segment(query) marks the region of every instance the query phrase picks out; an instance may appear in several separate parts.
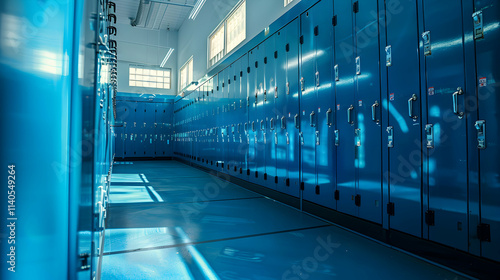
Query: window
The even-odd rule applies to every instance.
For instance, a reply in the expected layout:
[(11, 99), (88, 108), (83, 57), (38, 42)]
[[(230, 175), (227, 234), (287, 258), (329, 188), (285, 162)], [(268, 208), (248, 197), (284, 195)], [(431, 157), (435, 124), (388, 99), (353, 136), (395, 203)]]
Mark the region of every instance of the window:
[(163, 89), (171, 89), (171, 69), (163, 69), (149, 68), (138, 66), (132, 66), (132, 64), (129, 68), (129, 86), (140, 87), (145, 87)]
[(209, 67), (212, 66), (224, 57), (228, 53), (231, 51), (246, 38), (246, 0), (243, 0), (237, 4), (233, 10), (212, 33), (209, 37)]
[(193, 57), (192, 57), (181, 67), (180, 72), (180, 81), (179, 90), (181, 90), (188, 86), (193, 80)]
[(284, 7), (285, 7), (292, 2), (294, 1), (292, 0), (284, 0)]

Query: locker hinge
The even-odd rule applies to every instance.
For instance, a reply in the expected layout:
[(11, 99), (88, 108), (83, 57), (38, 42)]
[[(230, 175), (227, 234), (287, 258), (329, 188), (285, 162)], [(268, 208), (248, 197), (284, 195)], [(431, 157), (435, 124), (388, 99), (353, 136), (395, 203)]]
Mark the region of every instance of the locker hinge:
[(354, 13), (358, 13), (359, 11), (359, 1), (355, 1), (353, 4), (353, 11)]
[(425, 223), (430, 226), (434, 226), (435, 224), (435, 212), (432, 210), (427, 210), (425, 213)]
[(301, 45), (302, 44), (304, 43), (304, 36), (302, 36), (304, 35), (300, 36), (300, 41), (299, 39)]
[(300, 185), (300, 190), (304, 190), (304, 182), (301, 182)]
[(394, 203), (390, 202), (387, 205), (387, 214), (391, 216), (394, 216), (395, 214), (395, 207)]
[(79, 259), (80, 265), (79, 270), (82, 271), (89, 270), (91, 266), (89, 261), (90, 255), (89, 253), (84, 253), (79, 255)]
[(334, 199), (338, 201), (340, 198), (339, 190), (335, 190), (334, 195)]
[(319, 195), (320, 193), (320, 186), (318, 185), (316, 185), (315, 190), (316, 195)]
[(491, 225), (482, 223), (477, 226), (477, 232), (478, 238), (482, 241), (491, 242), (490, 226)]
[(361, 197), (358, 193), (355, 197), (355, 205), (359, 207), (360, 207), (361, 203)]
[(333, 26), (337, 26), (337, 15), (334, 15), (332, 19), (332, 24)]

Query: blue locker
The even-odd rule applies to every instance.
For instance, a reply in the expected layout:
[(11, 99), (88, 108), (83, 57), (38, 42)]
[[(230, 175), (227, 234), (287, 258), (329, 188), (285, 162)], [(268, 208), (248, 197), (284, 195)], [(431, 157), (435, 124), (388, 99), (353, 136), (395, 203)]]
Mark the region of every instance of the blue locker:
[(241, 149), (240, 161), (241, 163), (240, 178), (247, 178), (247, 174), (248, 164), (247, 160), (249, 152), (249, 132), (248, 128), (249, 116), (249, 93), (248, 89), (249, 83), (249, 74), (247, 71), (249, 65), (249, 61), (248, 54), (245, 54), (240, 60), (240, 84), (239, 82), (240, 90), (240, 106), (242, 114), (241, 115), (242, 117), (240, 121), (240, 135), (241, 139), (240, 141)]
[(314, 6), (310, 11), (318, 15), (313, 20), (313, 35), (315, 54), (313, 60), (315, 64), (315, 89), (317, 93), (317, 107), (315, 139), (316, 151), (316, 177), (317, 185), (314, 190), (314, 196), (307, 198), (304, 192), (304, 198), (321, 205), (334, 209), (336, 208), (336, 202), (334, 198), (335, 184), (335, 172), (336, 166), (334, 132), (333, 120), (335, 104), (335, 93), (333, 85), (332, 73), (333, 51), (333, 28), (332, 24), (333, 10), (333, 1), (329, 0), (323, 0)]
[[(420, 70), (418, 46), (418, 28), (417, 7), (413, 0), (406, 0), (400, 4), (404, 7), (397, 13), (387, 9), (386, 13), (391, 14), (392, 21), (386, 27), (387, 40), (385, 64), (387, 68), (388, 90), (382, 104), (383, 112), (388, 115), (387, 131), (383, 137), (382, 145), (388, 145), (389, 149), (388, 159), (389, 170), (382, 176), (389, 184), (389, 210), (390, 214), (388, 214), (390, 228), (420, 237), (422, 233), (421, 193), (422, 165), (420, 144), (422, 124), (420, 85)], [(413, 111), (409, 112), (408, 101), (411, 101)]]
[(364, 219), (381, 224), (382, 220), (382, 174), (381, 125), (380, 105), (381, 95), (380, 90), (379, 57), (380, 52), (378, 32), (380, 27), (378, 17), (371, 12), (378, 9), (378, 0), (358, 0), (359, 12), (355, 13), (356, 47), (356, 74), (355, 78), (356, 96), (355, 102), (356, 110), (355, 137), (357, 137), (355, 147), (355, 155), (357, 194), (358, 198), (359, 216)]
[[(423, 0), (423, 28), (420, 39), (421, 51), (424, 55), (425, 66), (421, 74), (425, 79), (425, 87), (421, 93), (427, 95), (426, 109), (427, 124), (425, 128), (426, 166), (427, 179), (424, 183), (427, 198), (426, 213), (426, 228), (430, 240), (466, 251), (468, 250), (467, 189), (467, 177), (466, 116), (464, 116), (464, 101), (468, 93), (464, 91), (464, 60), (462, 7), (460, 2), (450, 0), (437, 2)], [(443, 47), (443, 42), (457, 42)]]
[(355, 204), (356, 200), (355, 179), (355, 150), (354, 146), (355, 136), (354, 126), (355, 122), (354, 78), (356, 73), (354, 49), (355, 44), (353, 33), (354, 28), (352, 19), (353, 11), (353, 5), (351, 1), (334, 1), (334, 9), (337, 20), (337, 25), (334, 32), (335, 52), (334, 76), (336, 91), (336, 135), (337, 140), (334, 141), (337, 147), (337, 181), (337, 189), (338, 193), (337, 210), (344, 213), (352, 215), (358, 215), (358, 210)]
[(118, 158), (123, 158), (124, 156), (124, 135), (125, 135), (123, 126), (118, 126), (116, 127), (115, 128), (115, 157)]
[[(274, 113), (275, 125), (275, 138), (276, 174), (276, 189), (281, 192), (288, 193), (286, 181), (288, 177), (287, 170), (287, 128), (286, 124), (287, 120), (287, 94), (290, 94), (287, 90), (287, 46), (287, 31), (290, 25), (287, 25), (275, 34), (275, 47), (276, 51), (274, 69), (276, 82), (275, 91), (275, 109)], [(290, 50), (288, 46), (288, 51)]]
[(276, 87), (275, 56), (276, 49), (275, 40), (276, 35), (272, 35), (265, 40), (264, 45), (265, 52), (262, 54), (264, 55), (262, 63), (264, 74), (264, 102), (263, 106), (265, 121), (264, 119), (265, 125), (263, 139), (264, 137), (264, 143), (265, 151), (264, 149), (265, 158), (263, 182), (265, 186), (272, 189), (276, 189), (276, 184), (275, 180), (276, 174), (276, 145), (277, 140), (276, 127), (276, 109), (275, 105), (276, 99)]
[(265, 185), (264, 179), (266, 159), (266, 131), (267, 127), (265, 105), (267, 92), (265, 76), (265, 67), (264, 63), (265, 51), (265, 43), (261, 43), (255, 50), (256, 55), (254, 64), (256, 79), (256, 96), (255, 100), (256, 112), (256, 124), (255, 122), (256, 129), (255, 138), (256, 136), (255, 151), (256, 151), (255, 162), (256, 167), (255, 170), (254, 182), (261, 185)]
[(163, 140), (164, 140), (163, 134), (165, 129), (164, 124), (164, 119), (165, 109), (163, 105), (163, 103), (155, 103), (155, 115), (154, 136), (154, 140), (155, 157), (161, 157), (165, 156), (164, 151), (165, 153)]
[(145, 157), (145, 115), (146, 107), (145, 102), (136, 102), (135, 114), (134, 127), (135, 132), (134, 135), (134, 140), (132, 146), (133, 157)]
[(136, 126), (136, 121), (135, 117), (136, 111), (136, 106), (137, 102), (123, 102), (125, 107), (124, 112), (124, 128), (125, 132), (124, 151), (124, 157), (129, 158), (134, 156), (134, 144), (136, 136), (136, 128), (133, 126)]
[[(500, 156), (499, 133), (500, 128), (498, 112), (500, 105), (500, 86), (498, 82), (500, 71), (498, 64), (498, 48), (500, 40), (500, 30), (496, 28), (485, 28), (498, 23), (500, 16), (499, 2), (494, 0), (482, 1), (475, 0), (475, 12), (473, 20), (476, 45), (476, 74), (478, 101), (478, 120), (475, 124), (475, 140), (479, 153), (479, 177), (481, 198), (480, 211), (481, 215), (478, 230), (471, 232), (473, 236), (483, 233), (483, 237), (478, 236), (481, 240), (481, 256), (500, 262), (500, 214), (499, 206), (500, 188), (498, 161)], [(464, 14), (466, 25), (470, 20), (469, 15)], [(490, 237), (488, 241), (488, 226)]]
[(247, 68), (248, 76), (248, 95), (247, 100), (249, 121), (248, 122), (248, 134), (247, 138), (249, 143), (247, 161), (247, 174), (249, 182), (257, 182), (256, 178), (258, 175), (257, 170), (258, 150), (257, 152), (258, 130), (258, 119), (260, 111), (258, 109), (258, 85), (257, 76), (258, 68), (257, 70), (258, 62), (259, 50), (256, 46), (249, 54), (249, 67)]
[(145, 113), (144, 126), (144, 157), (155, 157), (155, 145), (154, 141), (155, 125), (156, 119), (155, 121), (156, 111), (156, 103), (147, 102), (149, 103), (145, 103), (145, 110), (144, 115)]
[(285, 192), (297, 197), (300, 195), (300, 174), (299, 170), (300, 164), (300, 144), (299, 140), (300, 124), (299, 91), (300, 90), (298, 78), (299, 72), (299, 19), (294, 19), (286, 28), (286, 43), (285, 47), (286, 61), (286, 83), (284, 83), (286, 100), (286, 107), (284, 108), (286, 120), (286, 129), (285, 138), (287, 150), (286, 164), (287, 176), (285, 180)]
[(315, 32), (317, 19), (320, 15), (312, 9), (301, 15), (300, 59), (300, 100), (301, 120), (299, 141), (301, 145), (301, 188), (303, 191), (303, 199), (311, 201), (318, 195), (318, 191), (316, 167), (316, 149), (317, 143), (318, 105), (316, 81), (317, 64), (316, 63), (316, 39)]

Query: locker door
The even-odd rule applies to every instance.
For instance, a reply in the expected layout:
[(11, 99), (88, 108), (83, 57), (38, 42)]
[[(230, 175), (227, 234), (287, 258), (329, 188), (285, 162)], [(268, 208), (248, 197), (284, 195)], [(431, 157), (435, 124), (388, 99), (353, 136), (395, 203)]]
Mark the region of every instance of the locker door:
[(145, 103), (146, 106), (145, 111), (145, 153), (144, 157), (154, 157), (155, 147), (154, 138), (155, 126), (156, 104), (154, 103)]
[(256, 156), (255, 160), (256, 164), (255, 183), (265, 186), (264, 176), (266, 169), (266, 134), (266, 130), (267, 128), (265, 107), (267, 91), (267, 85), (265, 77), (265, 71), (264, 58), (266, 54), (266, 48), (265, 44), (262, 44), (257, 47), (257, 54), (255, 62), (257, 95), (256, 104), (257, 117), (256, 124), (256, 134), (257, 138), (256, 147)]
[(124, 157), (129, 158), (134, 157), (134, 151), (135, 145), (134, 145), (136, 138), (136, 134), (137, 130), (135, 126), (136, 124), (136, 108), (137, 102), (123, 102), (126, 109), (124, 116), (124, 123), (125, 137), (126, 139), (124, 143)]
[(464, 97), (469, 94), (457, 88), (464, 89), (464, 57), (462, 25), (462, 9), (460, 1), (447, 0), (438, 2), (427, 0), (423, 0), (423, 16), (424, 24), (421, 39), (422, 51), (429, 50), (425, 57), (425, 71), (427, 95), (426, 113), (427, 117), (426, 135), (427, 155), (427, 178), (428, 210), (427, 215), (429, 239), (441, 243), (466, 251), (468, 249), (467, 222), (467, 172), (466, 121), (463, 111)]
[(265, 186), (272, 189), (276, 189), (275, 177), (276, 175), (276, 140), (275, 142), (276, 125), (275, 90), (276, 84), (275, 61), (274, 54), (276, 50), (275, 41), (276, 35), (272, 35), (264, 42), (265, 46), (264, 60), (263, 61), (265, 90), (264, 101), (265, 120), (266, 126), (264, 131), (265, 135), (265, 140), (264, 144), (265, 148), (265, 172), (263, 177)]
[(164, 109), (162, 105), (164, 103), (156, 103), (155, 106), (155, 132), (154, 136), (155, 154), (156, 157), (162, 157), (164, 156), (163, 151), (163, 119)]
[[(500, 185), (498, 161), (500, 157), (499, 132), (500, 128), (498, 112), (500, 105), (500, 86), (499, 81), (500, 69), (498, 65), (499, 57), (498, 47), (500, 40), (500, 28), (486, 28), (498, 23), (500, 16), (499, 2), (493, 0), (483, 1), (475, 0), (475, 11), (480, 13), (475, 15), (477, 21), (483, 24), (483, 36), (476, 39), (476, 53), (478, 92), (478, 100), (479, 120), (476, 124), (476, 135), (479, 152), (480, 184), (481, 226), (485, 235), (481, 244), (481, 250), (482, 256), (500, 262)], [(485, 133), (484, 146), (483, 146), (481, 132)], [(467, 14), (464, 22), (469, 25)], [(489, 225), (490, 240), (487, 238)]]
[(299, 137), (301, 146), (301, 188), (303, 191), (303, 199), (311, 201), (314, 199), (317, 185), (316, 168), (316, 147), (317, 109), (317, 92), (315, 80), (316, 66), (316, 41), (314, 37), (314, 30), (319, 14), (311, 10), (301, 15), (301, 19), (300, 72), (300, 82), (301, 130)]
[(240, 97), (240, 106), (241, 114), (240, 125), (241, 123), (240, 132), (240, 138), (241, 136), (240, 145), (241, 145), (240, 152), (240, 164), (241, 172), (239, 176), (242, 178), (246, 178), (246, 172), (247, 166), (246, 159), (248, 155), (248, 145), (247, 132), (245, 128), (248, 124), (249, 108), (247, 105), (247, 97), (248, 75), (247, 71), (248, 63), (248, 55), (246, 55), (241, 58), (239, 78)]
[(124, 127), (115, 127), (115, 135), (116, 133), (115, 140), (115, 157), (118, 158), (123, 158), (124, 156), (124, 149), (123, 151), (124, 145)]
[(315, 19), (313, 32), (315, 33), (314, 38), (316, 42), (315, 57), (315, 84), (318, 96), (318, 100), (316, 105), (317, 109), (316, 146), (316, 164), (317, 184), (312, 201), (335, 210), (337, 202), (334, 200), (335, 180), (335, 168), (336, 162), (335, 155), (333, 117), (335, 104), (335, 93), (332, 85), (333, 39), (333, 28), (332, 24), (333, 10), (333, 1), (329, 0), (323, 0), (311, 9), (318, 17)]
[(251, 182), (256, 182), (255, 172), (257, 167), (256, 163), (257, 151), (257, 130), (258, 128), (256, 122), (258, 122), (258, 115), (257, 104), (259, 96), (258, 97), (257, 70), (259, 70), (255, 67), (259, 51), (258, 48), (256, 48), (249, 52), (248, 94), (247, 100), (248, 100), (249, 119), (248, 126), (248, 137), (249, 147), (247, 161), (248, 168), (247, 170), (248, 180)]
[(135, 121), (136, 127), (136, 132), (137, 136), (135, 140), (134, 147), (134, 157), (145, 157), (146, 153), (146, 131), (147, 133), (146, 124), (146, 110), (147, 110), (145, 102), (137, 102), (136, 111), (136, 117)]
[(380, 102), (381, 98), (379, 68), (379, 48), (378, 31), (379, 27), (378, 16), (371, 12), (378, 10), (378, 0), (358, 0), (359, 12), (354, 13), (355, 17), (356, 43), (356, 73), (355, 77), (356, 89), (356, 114), (355, 135), (356, 139), (355, 150), (355, 161), (357, 172), (357, 195), (359, 195), (359, 217), (377, 223), (382, 223), (382, 166), (381, 141)]
[[(286, 84), (284, 84), (286, 95), (286, 105), (285, 109), (286, 119), (286, 132), (285, 136), (287, 145), (287, 166), (287, 177), (285, 180), (286, 192), (297, 197), (300, 195), (300, 174), (299, 170), (300, 164), (300, 150), (301, 148), (299, 140), (300, 124), (299, 91), (300, 90), (298, 77), (299, 73), (299, 19), (296, 19), (287, 26), (286, 31), (286, 43), (288, 46), (288, 52), (285, 44), (286, 62)], [(296, 119), (297, 125), (295, 123)]]
[[(405, 0), (402, 4), (401, 12), (397, 13), (386, 11), (391, 14), (392, 20), (386, 27), (387, 36), (386, 59), (383, 63), (387, 65), (388, 85), (388, 90), (385, 103), (382, 104), (384, 111), (388, 110), (388, 131), (383, 137), (382, 145), (389, 145), (389, 168), (388, 173), (384, 174), (384, 180), (388, 180), (389, 188), (389, 203), (394, 206), (394, 211), (389, 216), (389, 227), (394, 229), (417, 236), (422, 235), (421, 190), (422, 167), (420, 142), (422, 125), (420, 86), (420, 69), (418, 47), (418, 34), (417, 7), (413, 0)], [(413, 112), (409, 112), (408, 100), (412, 101)], [(416, 100), (411, 100), (414, 94)]]
[(288, 188), (286, 185), (286, 179), (288, 178), (287, 169), (287, 144), (286, 135), (287, 128), (286, 123), (287, 113), (287, 87), (286, 83), (287, 73), (287, 56), (286, 51), (287, 37), (286, 33), (289, 26), (287, 26), (277, 32), (275, 45), (276, 51), (276, 59), (274, 67), (276, 76), (276, 86), (277, 90), (276, 94), (275, 105), (276, 110), (274, 116), (276, 124), (275, 131), (277, 139), (276, 150), (276, 162), (277, 190), (284, 193), (288, 193)]
[(337, 25), (334, 32), (335, 38), (335, 55), (334, 78), (336, 81), (336, 126), (338, 141), (335, 141), (337, 146), (337, 161), (342, 164), (337, 164), (337, 187), (338, 195), (337, 210), (344, 213), (357, 216), (358, 210), (355, 204), (355, 169), (354, 126), (355, 120), (354, 83), (353, 79), (356, 75), (354, 49), (353, 22), (352, 16), (353, 12), (353, 6), (351, 1), (334, 1), (334, 10), (337, 17)]

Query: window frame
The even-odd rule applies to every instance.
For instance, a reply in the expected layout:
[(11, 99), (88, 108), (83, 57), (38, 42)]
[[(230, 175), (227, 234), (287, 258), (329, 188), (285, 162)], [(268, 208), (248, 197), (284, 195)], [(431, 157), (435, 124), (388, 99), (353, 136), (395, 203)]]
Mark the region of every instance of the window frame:
[[(147, 66), (148, 65), (129, 64), (128, 75), (128, 86), (131, 87), (146, 88), (162, 90), (170, 90), (172, 87), (172, 68), (163, 68)], [(143, 83), (152, 83), (159, 84), (158, 79), (160, 78), (164, 80), (160, 83), (164, 86), (161, 87), (153, 86), (144, 86)], [(139, 79), (137, 78), (138, 73), (136, 71), (140, 69), (142, 73), (138, 76), (144, 77), (148, 77), (147, 81), (145, 78)], [(150, 71), (162, 71), (162, 75), (154, 74), (150, 74), (149, 75)], [(148, 74), (144, 74), (144, 70), (148, 70)], [(141, 86), (137, 85), (137, 83), (141, 83)], [(165, 85), (168, 85), (168, 88), (165, 88)], [(132, 79), (132, 75), (136, 77)], [(166, 78), (169, 81), (165, 81)]]
[[(181, 91), (188, 86), (193, 82), (194, 63), (193, 56), (191, 56), (181, 67), (179, 70), (179, 92)], [(187, 74), (188, 78), (185, 85), (182, 84), (182, 77), (183, 77), (182, 73), (187, 67)], [(189, 79), (190, 77), (191, 81)], [(190, 67), (188, 66), (191, 65)]]

